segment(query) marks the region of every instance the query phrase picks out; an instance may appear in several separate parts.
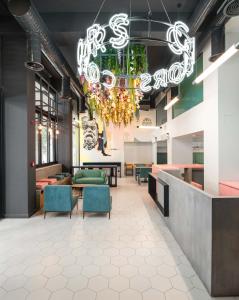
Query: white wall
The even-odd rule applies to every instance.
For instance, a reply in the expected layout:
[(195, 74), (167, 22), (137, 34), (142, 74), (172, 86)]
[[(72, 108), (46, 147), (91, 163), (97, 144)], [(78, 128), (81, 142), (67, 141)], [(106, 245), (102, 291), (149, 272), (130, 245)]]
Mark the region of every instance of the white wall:
[[(219, 70), (219, 146), (219, 181), (225, 180), (226, 181), (230, 180), (235, 181), (239, 180), (239, 133), (238, 135), (239, 127), (239, 53), (238, 53), (225, 63)], [(239, 42), (239, 17), (230, 19), (226, 26), (226, 47), (228, 48), (233, 44)]]
[(149, 142), (132, 142), (134, 143), (125, 142), (124, 144), (125, 162), (132, 163), (152, 163), (152, 150), (153, 146), (151, 141)]
[[(105, 149), (105, 152), (110, 154), (110, 156), (103, 156), (101, 152), (96, 149), (91, 150), (87, 150), (83, 148), (83, 141), (82, 128), (81, 131), (81, 148), (80, 156), (81, 164), (84, 162), (121, 162), (123, 167), (125, 162), (133, 162), (152, 163), (153, 156), (152, 137), (153, 129), (140, 129), (136, 127), (143, 124), (142, 123), (145, 118), (150, 118), (154, 126), (156, 122), (156, 114), (155, 110), (148, 111), (141, 111), (139, 120), (135, 119), (126, 127), (120, 127), (110, 124), (107, 131), (109, 135), (107, 149)], [(127, 153), (127, 157), (125, 157), (125, 149)], [(127, 144), (125, 147), (125, 142)], [(132, 153), (129, 151), (132, 150)]]
[[(182, 137), (182, 136), (191, 135), (196, 132), (203, 131), (204, 133), (204, 144), (205, 158), (204, 156), (205, 180), (204, 185), (206, 191), (214, 194), (218, 194), (219, 171), (218, 166), (218, 72), (216, 71), (204, 81), (204, 93), (203, 98), (204, 101), (186, 112), (173, 119), (172, 118), (172, 109), (168, 109), (168, 122), (162, 126), (163, 128), (154, 132), (154, 135), (159, 139), (165, 139), (166, 132), (168, 135), (168, 163), (178, 163), (176, 162), (188, 163), (192, 163), (192, 144), (188, 143), (187, 150), (185, 154), (181, 146), (175, 138)], [(204, 49), (203, 56), (204, 69), (207, 68), (210, 63), (208, 59), (211, 53), (211, 45), (209, 41)], [(191, 150), (191, 156), (189, 154)]]
[[(204, 80), (204, 89), (203, 102), (186, 112), (172, 120), (172, 109), (168, 110), (168, 122), (164, 125), (162, 129), (154, 132), (154, 136), (158, 139), (165, 139), (166, 132), (169, 134), (168, 141), (168, 162), (173, 163), (179, 160), (183, 161), (185, 157), (179, 157), (180, 153), (184, 154), (180, 149), (182, 145), (175, 143), (177, 137), (188, 135), (200, 131), (204, 131), (204, 172), (205, 170), (204, 182), (205, 190), (210, 193), (217, 195), (219, 192), (219, 181), (224, 180), (239, 180), (239, 133), (238, 135), (239, 124), (239, 52), (236, 55)], [(226, 47), (228, 48), (234, 43), (239, 41), (239, 17), (231, 19), (226, 25)], [(204, 70), (210, 65), (209, 58), (211, 54), (211, 45), (209, 41), (205, 47), (203, 53)]]

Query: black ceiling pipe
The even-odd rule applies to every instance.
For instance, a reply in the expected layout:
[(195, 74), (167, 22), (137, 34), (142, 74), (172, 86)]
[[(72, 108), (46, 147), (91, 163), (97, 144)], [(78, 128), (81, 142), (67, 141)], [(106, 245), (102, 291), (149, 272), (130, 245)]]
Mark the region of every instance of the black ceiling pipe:
[(212, 62), (214, 62), (220, 56), (225, 52), (225, 26), (219, 26), (221, 27), (217, 27), (212, 31), (211, 36), (211, 57), (208, 59)]
[(216, 5), (218, 2), (218, 0), (202, 0), (200, 1), (199, 1), (193, 13), (190, 18), (188, 24), (189, 22), (190, 34), (193, 36), (197, 33), (200, 27), (203, 23), (208, 15)]
[(61, 99), (65, 99), (69, 100), (73, 98), (72, 97), (70, 86), (70, 78), (66, 76), (62, 78), (62, 84), (61, 95)]
[(30, 33), (28, 34), (27, 45), (27, 59), (25, 63), (26, 68), (27, 68), (33, 71), (38, 72), (42, 71), (44, 68), (43, 64), (41, 62), (41, 43), (40, 39), (39, 34), (34, 33)]
[(53, 40), (49, 31), (46, 25), (39, 14), (35, 7), (30, 0), (9, 0), (8, 5), (9, 10), (14, 17), (15, 17), (18, 22), (27, 33), (33, 32), (39, 34), (43, 47), (47, 55), (57, 66), (64, 75), (70, 77), (71, 83), (80, 95), (84, 95), (78, 79), (68, 63), (64, 57), (62, 53)]

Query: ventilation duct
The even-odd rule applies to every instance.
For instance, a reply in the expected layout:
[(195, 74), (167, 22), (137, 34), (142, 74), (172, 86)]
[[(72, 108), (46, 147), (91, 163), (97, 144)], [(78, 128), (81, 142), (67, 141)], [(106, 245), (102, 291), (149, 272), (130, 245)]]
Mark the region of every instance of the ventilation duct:
[(44, 67), (41, 62), (41, 43), (39, 35), (36, 33), (30, 33), (28, 34), (27, 45), (27, 59), (25, 63), (25, 67), (33, 71), (38, 72), (43, 70), (45, 68)]
[(220, 56), (225, 52), (225, 27), (223, 26), (219, 26), (221, 27), (217, 27), (212, 31), (211, 36), (211, 57), (208, 59), (212, 62), (214, 62)]
[(67, 76), (66, 76), (62, 78), (62, 84), (61, 93), (61, 97), (62, 99), (66, 99), (68, 100), (72, 99), (70, 84), (70, 78)]
[(225, 16), (228, 17), (232, 17), (239, 16), (239, 0), (225, 0), (222, 5), (218, 11), (219, 12), (221, 12), (222, 11)]
[(62, 74), (66, 76), (70, 77), (71, 84), (76, 90), (80, 95), (84, 95), (79, 82), (75, 74), (68, 63), (60, 50), (56, 45), (54, 41), (51, 37), (51, 35), (46, 25), (42, 19), (38, 12), (30, 0), (9, 0), (8, 5), (9, 10), (18, 22), (27, 33), (32, 32), (39, 34), (44, 51), (49, 59), (57, 66)]

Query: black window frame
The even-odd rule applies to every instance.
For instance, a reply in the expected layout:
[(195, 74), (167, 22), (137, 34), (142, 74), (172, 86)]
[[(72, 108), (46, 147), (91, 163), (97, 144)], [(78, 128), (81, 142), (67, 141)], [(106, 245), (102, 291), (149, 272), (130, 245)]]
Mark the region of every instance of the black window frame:
[[(35, 120), (36, 120), (35, 124), (36, 128), (41, 123), (47, 130), (47, 162), (42, 163), (42, 135), (40, 130), (38, 136), (34, 138), (38, 139), (38, 162), (35, 155), (36, 164), (36, 168), (52, 165), (58, 163), (58, 140), (56, 132), (58, 128), (58, 93), (50, 83), (44, 78), (38, 74), (36, 74), (35, 79)], [(53, 154), (54, 158), (51, 162), (51, 135), (53, 135)], [(36, 83), (40, 84), (39, 85), (40, 99), (36, 99), (36, 93), (37, 89), (36, 87)], [(47, 95), (47, 104), (43, 99), (43, 94)], [(52, 132), (49, 131), (50, 127), (52, 130)], [(50, 95), (54, 95), (53, 99)], [(46, 94), (43, 89), (47, 91)], [(34, 144), (36, 145), (36, 139)], [(48, 126), (53, 125), (54, 126)], [(36, 150), (35, 153), (36, 156)]]

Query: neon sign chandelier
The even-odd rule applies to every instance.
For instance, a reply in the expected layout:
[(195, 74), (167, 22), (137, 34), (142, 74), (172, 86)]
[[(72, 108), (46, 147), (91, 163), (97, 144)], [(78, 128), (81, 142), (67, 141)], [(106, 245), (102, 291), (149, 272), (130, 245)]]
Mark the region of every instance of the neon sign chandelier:
[[(131, 22), (144, 21), (149, 21), (146, 19), (130, 17), (124, 13), (120, 13), (112, 16), (107, 25), (94, 24), (87, 29), (86, 39), (79, 39), (77, 47), (77, 53), (78, 75), (84, 75), (89, 84), (102, 84), (107, 90), (116, 87), (117, 82), (116, 75), (110, 70), (100, 70), (99, 66), (90, 59), (97, 57), (99, 51), (106, 52), (106, 45), (109, 45), (113, 48), (118, 50), (127, 47), (131, 39), (128, 28)], [(149, 92), (153, 89), (157, 90), (166, 87), (170, 84), (177, 85), (192, 74), (194, 70), (195, 60), (195, 38), (189, 36), (189, 29), (187, 25), (181, 21), (177, 21), (173, 24), (150, 19), (150, 22), (161, 24), (167, 27), (166, 34), (166, 40), (160, 40), (160, 42), (166, 43), (171, 51), (177, 56), (179, 57), (179, 61), (174, 63), (167, 69), (163, 68), (157, 71), (152, 75), (148, 73), (143, 73), (138, 76), (140, 79), (140, 85), (139, 87), (142, 92)], [(105, 41), (108, 31), (113, 35), (108, 41)], [(111, 79), (104, 82), (104, 77), (107, 77)]]

